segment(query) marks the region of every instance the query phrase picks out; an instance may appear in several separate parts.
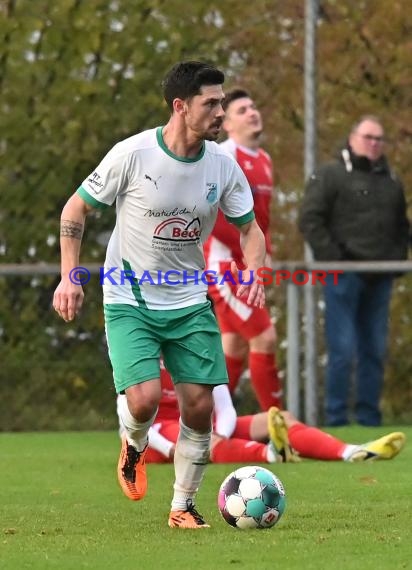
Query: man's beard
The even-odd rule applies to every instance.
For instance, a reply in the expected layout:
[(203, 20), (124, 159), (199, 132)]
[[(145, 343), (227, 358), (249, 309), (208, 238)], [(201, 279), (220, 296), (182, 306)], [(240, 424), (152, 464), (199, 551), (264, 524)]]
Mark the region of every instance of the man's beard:
[(222, 123), (217, 123), (219, 124), (212, 125), (211, 129), (212, 128), (218, 128), (218, 132), (217, 130), (216, 134), (212, 133), (209, 131), (205, 134), (205, 140), (214, 141), (216, 141), (219, 137), (221, 133), (221, 127)]

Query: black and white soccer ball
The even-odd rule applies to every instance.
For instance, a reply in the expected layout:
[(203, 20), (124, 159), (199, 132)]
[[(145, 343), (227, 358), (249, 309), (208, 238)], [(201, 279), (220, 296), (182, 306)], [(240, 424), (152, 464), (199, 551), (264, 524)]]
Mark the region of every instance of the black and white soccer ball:
[(218, 497), (218, 506), (221, 513), (226, 522), (234, 527), (241, 529), (260, 529), (273, 527), (278, 522), (284, 511), (286, 506), (284, 486), (277, 476), (267, 469), (257, 466), (245, 466), (234, 471), (227, 476), (220, 486)]

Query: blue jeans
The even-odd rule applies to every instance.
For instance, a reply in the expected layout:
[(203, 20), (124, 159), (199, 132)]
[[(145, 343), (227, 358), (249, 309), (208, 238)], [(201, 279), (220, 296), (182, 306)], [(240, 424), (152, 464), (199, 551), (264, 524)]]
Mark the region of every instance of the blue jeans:
[(327, 277), (324, 293), (326, 306), (325, 322), (326, 344), (328, 355), (328, 361), (326, 373), (326, 424), (330, 426), (344, 425), (348, 423), (348, 405), (352, 372), (355, 366), (355, 418), (358, 423), (367, 426), (377, 426), (381, 424), (381, 415), (379, 404), (382, 391), (388, 327), (389, 308), (393, 278), (384, 274), (368, 279), (357, 273), (346, 273), (339, 276), (338, 285), (333, 285), (333, 275)]

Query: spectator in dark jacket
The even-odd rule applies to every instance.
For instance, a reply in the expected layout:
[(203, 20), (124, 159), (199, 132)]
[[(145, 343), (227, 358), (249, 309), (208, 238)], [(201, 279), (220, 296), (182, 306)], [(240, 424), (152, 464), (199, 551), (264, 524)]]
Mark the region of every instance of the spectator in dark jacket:
[[(339, 260), (375, 261), (388, 260), (403, 260), (407, 258), (409, 226), (402, 182), (391, 172), (384, 154), (384, 131), (380, 120), (373, 116), (364, 116), (354, 126), (338, 160), (321, 166), (308, 180), (299, 220), (299, 228), (312, 249), (316, 260), (334, 261)], [(324, 289), (326, 306), (325, 327), (328, 361), (326, 375), (326, 424), (332, 426), (348, 424), (348, 405), (352, 370), (356, 363), (355, 390), (355, 419), (361, 425), (372, 426), (381, 425), (380, 399), (382, 391), (389, 311), (393, 275), (382, 273), (370, 274), (345, 272), (334, 286), (332, 275)]]

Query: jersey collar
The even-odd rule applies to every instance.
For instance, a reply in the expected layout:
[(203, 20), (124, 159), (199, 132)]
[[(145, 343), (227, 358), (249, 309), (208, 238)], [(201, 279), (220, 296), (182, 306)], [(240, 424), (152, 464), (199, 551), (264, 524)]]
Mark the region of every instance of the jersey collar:
[(205, 142), (203, 142), (200, 152), (195, 157), (191, 158), (178, 156), (171, 152), (169, 148), (165, 145), (162, 132), (163, 126), (157, 128), (156, 133), (157, 142), (163, 151), (172, 158), (178, 161), (188, 163), (196, 162), (200, 160), (203, 156), (205, 152)]

